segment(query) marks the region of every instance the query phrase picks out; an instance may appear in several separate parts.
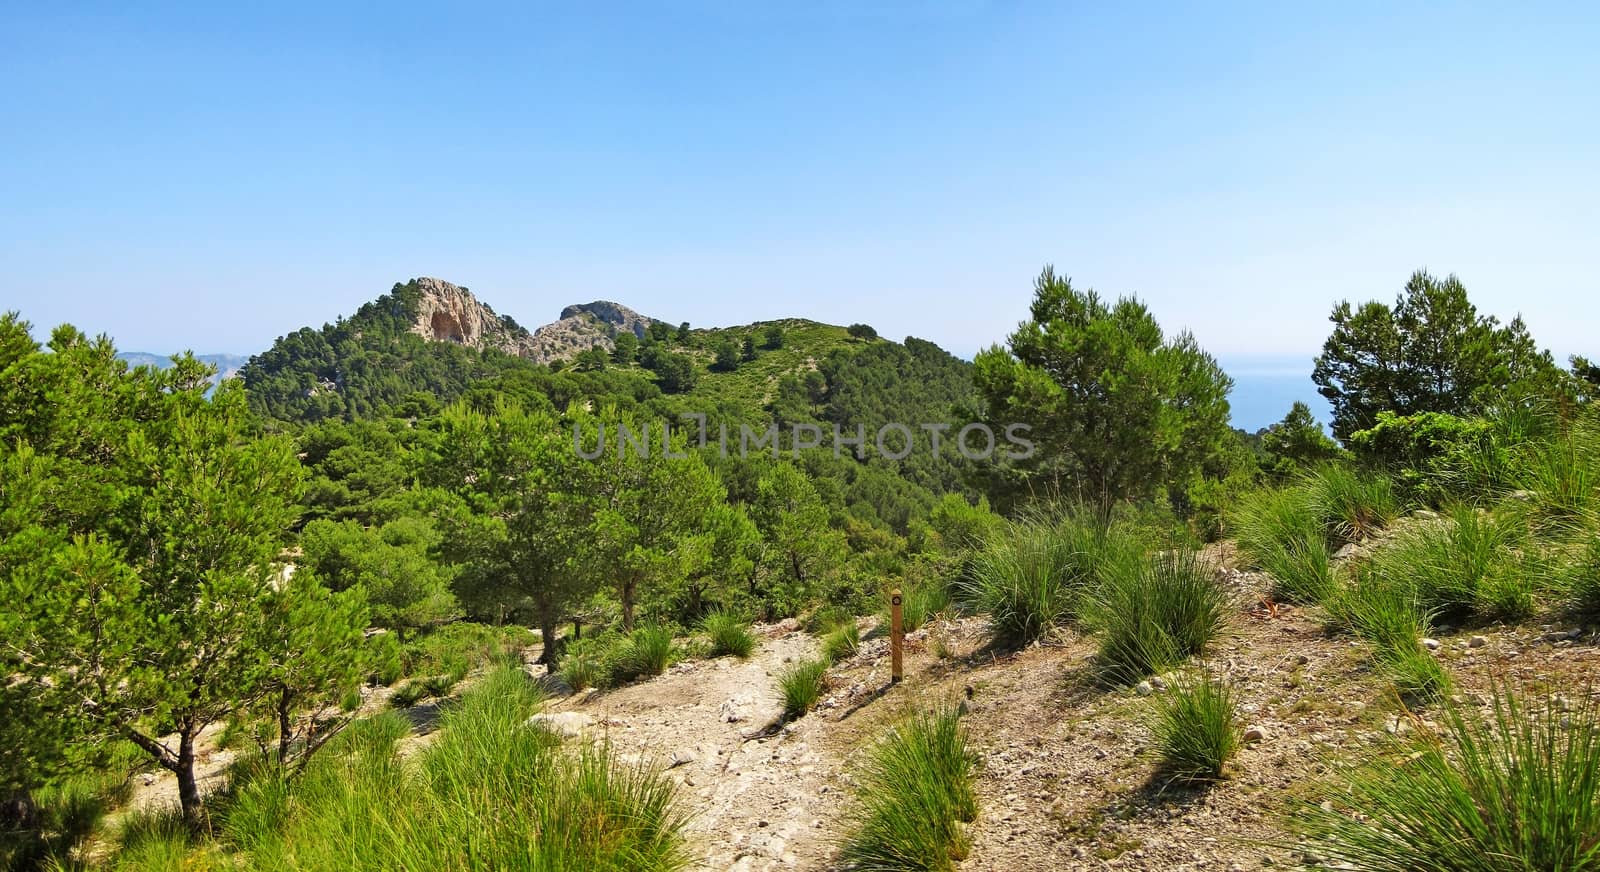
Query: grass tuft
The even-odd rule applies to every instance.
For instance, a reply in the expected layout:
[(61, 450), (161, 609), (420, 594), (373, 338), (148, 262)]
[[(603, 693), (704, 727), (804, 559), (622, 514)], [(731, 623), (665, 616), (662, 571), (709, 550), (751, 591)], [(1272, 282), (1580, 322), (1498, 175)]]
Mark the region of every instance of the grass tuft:
[(971, 846), (962, 825), (976, 819), (978, 809), (973, 784), (974, 754), (969, 750), (965, 730), (959, 723), (957, 709), (946, 708), (914, 715), (900, 725), (872, 750), (860, 780), (856, 813), (860, 819), (842, 847), (842, 859), (849, 868), (864, 870), (954, 870), (955, 863), (965, 858)]
[(748, 658), (753, 652), (756, 645), (756, 639), (745, 619), (735, 612), (719, 609), (707, 615), (701, 626), (710, 639), (712, 656), (732, 655), (741, 658)]
[(1274, 581), (1273, 595), (1280, 600), (1298, 603), (1318, 602), (1334, 587), (1334, 578), (1326, 543), (1326, 533), (1309, 496), (1303, 488), (1290, 488), (1264, 491), (1242, 502), (1234, 514), (1232, 523), (1241, 552), (1256, 566), (1271, 575)]
[(825, 635), (821, 641), (823, 655), (829, 662), (837, 662), (853, 656), (859, 650), (860, 642), (859, 626), (853, 619), (839, 625)]
[(1358, 769), (1331, 786), (1328, 802), (1298, 807), (1290, 823), (1321, 857), (1373, 872), (1425, 869), (1494, 872), (1513, 869), (1576, 872), (1600, 868), (1600, 727), (1592, 701), (1569, 713), (1556, 704), (1528, 707), (1509, 691), (1495, 691), (1489, 712), (1447, 705), (1445, 730), (1438, 736), (1425, 732), (1396, 741), (1391, 754)]
[(395, 714), (352, 725), (289, 786), (285, 803), (281, 784), (261, 777), (244, 780), (224, 818), (224, 833), (234, 846), (248, 853), (248, 868), (272, 872), (346, 869), (358, 872), (404, 869), (676, 870), (690, 864), (672, 786), (661, 774), (623, 765), (604, 747), (567, 751), (550, 732), (525, 726), (541, 702), (537, 687), (517, 668), (492, 670), (443, 716), (438, 740), (420, 754), (403, 760), (396, 749), (396, 728), (405, 729), (404, 719)]
[(674, 650), (672, 630), (658, 626), (640, 626), (623, 642), (614, 649), (609, 664), (609, 679), (612, 684), (622, 684), (644, 677), (660, 675), (672, 662)]
[(1167, 552), (1151, 558), (1138, 570), (1124, 572), (1107, 580), (1095, 603), (1096, 622), (1102, 634), (1098, 657), (1103, 674), (1110, 681), (1124, 683), (1177, 666), (1190, 657), (1204, 652), (1226, 623), (1227, 600), (1225, 592), (1214, 583), (1206, 566), (1191, 552)]
[(1242, 742), (1232, 691), (1227, 683), (1208, 675), (1192, 681), (1178, 681), (1168, 692), (1157, 697), (1157, 716), (1154, 728), (1156, 749), (1160, 757), (1162, 772), (1178, 780), (1202, 782), (1221, 779), (1226, 763), (1237, 753)]
[(778, 674), (780, 691), (783, 699), (785, 720), (793, 720), (803, 716), (816, 704), (824, 689), (829, 662), (822, 657), (798, 662)]
[(1054, 515), (1041, 514), (1017, 520), (991, 538), (986, 548), (972, 559), (970, 576), (963, 584), (963, 596), (980, 611), (989, 613), (995, 642), (1004, 646), (1026, 645), (1079, 616), (1085, 593), (1094, 590), (1108, 578), (1122, 573), (1142, 559), (1143, 545), (1137, 538), (1119, 528), (1103, 525), (1084, 512), (1064, 511)]

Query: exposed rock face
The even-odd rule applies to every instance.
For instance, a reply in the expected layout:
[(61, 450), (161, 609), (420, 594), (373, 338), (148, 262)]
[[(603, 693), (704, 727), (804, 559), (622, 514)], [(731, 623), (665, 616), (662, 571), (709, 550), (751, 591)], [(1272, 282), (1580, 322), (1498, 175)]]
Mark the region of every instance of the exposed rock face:
[(511, 354), (526, 355), (533, 339), (526, 330), (498, 316), (486, 305), (480, 302), (466, 289), (436, 278), (422, 277), (413, 283), (420, 294), (412, 332), (434, 341), (451, 342), (476, 348), (496, 348)]
[(547, 363), (552, 360), (569, 358), (586, 349), (598, 346), (610, 350), (614, 345), (614, 337), (624, 331), (632, 332), (641, 339), (653, 320), (617, 303), (606, 301), (596, 301), (591, 303), (571, 305), (562, 310), (560, 319), (537, 329), (532, 336), (531, 350), (523, 355), (542, 363)]
[(451, 342), (477, 348), (494, 348), (542, 363), (571, 358), (581, 351), (597, 346), (610, 350), (614, 345), (614, 337), (626, 329), (641, 338), (653, 320), (615, 302), (603, 301), (571, 305), (562, 310), (560, 319), (530, 333), (510, 319), (499, 316), (489, 307), (479, 301), (466, 289), (436, 278), (417, 278), (413, 284), (420, 293), (412, 332), (434, 341)]

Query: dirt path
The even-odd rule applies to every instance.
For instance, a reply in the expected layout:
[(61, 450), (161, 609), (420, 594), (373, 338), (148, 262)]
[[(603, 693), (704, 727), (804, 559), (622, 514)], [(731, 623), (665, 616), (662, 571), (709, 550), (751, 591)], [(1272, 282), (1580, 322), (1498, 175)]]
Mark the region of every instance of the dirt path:
[(819, 720), (808, 718), (782, 729), (773, 729), (782, 711), (776, 675), (789, 663), (815, 654), (816, 641), (782, 626), (762, 628), (760, 649), (747, 661), (729, 657), (680, 664), (661, 677), (613, 691), (583, 694), (551, 703), (546, 711), (574, 715), (565, 723), (592, 736), (604, 736), (624, 759), (668, 769), (692, 815), (688, 832), (704, 869), (724, 870), (812, 869), (823, 866), (829, 854), (846, 785), (840, 779), (842, 750)]

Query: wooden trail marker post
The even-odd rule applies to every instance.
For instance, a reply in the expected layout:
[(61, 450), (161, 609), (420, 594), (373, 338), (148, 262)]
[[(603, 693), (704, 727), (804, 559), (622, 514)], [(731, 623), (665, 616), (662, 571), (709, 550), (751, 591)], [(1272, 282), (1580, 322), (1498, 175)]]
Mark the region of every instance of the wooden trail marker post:
[(898, 589), (894, 589), (891, 593), (891, 683), (899, 683), (903, 678), (902, 655), (903, 632), (902, 625), (902, 592)]

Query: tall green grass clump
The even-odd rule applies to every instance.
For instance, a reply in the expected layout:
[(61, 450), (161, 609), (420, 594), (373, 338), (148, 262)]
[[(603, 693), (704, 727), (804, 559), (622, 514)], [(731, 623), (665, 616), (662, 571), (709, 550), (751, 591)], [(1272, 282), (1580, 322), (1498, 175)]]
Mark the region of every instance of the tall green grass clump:
[(976, 819), (978, 809), (973, 784), (974, 757), (954, 707), (916, 714), (901, 724), (871, 751), (859, 781), (856, 825), (842, 846), (842, 858), (849, 869), (869, 870), (951, 870), (967, 855), (971, 845), (962, 825)]
[(1098, 660), (1105, 677), (1114, 682), (1126, 682), (1179, 665), (1188, 658), (1204, 652), (1226, 624), (1227, 594), (1214, 582), (1206, 566), (1191, 552), (1166, 552), (1150, 558), (1139, 569), (1124, 571), (1106, 580), (1095, 601), (1095, 622), (1101, 635)]
[(607, 651), (602, 640), (591, 638), (583, 638), (571, 641), (562, 653), (558, 668), (558, 675), (564, 683), (574, 691), (603, 686), (608, 681)]
[(710, 652), (712, 656), (732, 655), (741, 658), (748, 658), (755, 649), (756, 639), (747, 622), (738, 613), (722, 609), (718, 609), (707, 615), (702, 624), (702, 628), (710, 640)]
[(1600, 539), (1596, 539), (1588, 545), (1568, 574), (1568, 597), (1571, 610), (1584, 619), (1590, 621), (1600, 621)]
[(568, 751), (554, 734), (526, 723), (539, 706), (538, 688), (518, 669), (502, 668), (490, 673), (443, 716), (438, 740), (420, 755), (404, 760), (396, 753), (394, 723), (354, 724), (290, 786), (286, 812), (272, 792), (277, 788), (259, 780), (246, 784), (224, 826), (232, 841), (249, 853), (249, 867), (262, 870), (410, 870), (465, 869), (596, 870), (681, 869), (689, 863), (671, 784), (660, 775), (619, 764), (605, 747)]
[(1427, 732), (1396, 741), (1393, 752), (1357, 770), (1331, 787), (1327, 805), (1306, 804), (1296, 810), (1290, 825), (1306, 836), (1315, 854), (1371, 872), (1405, 872), (1416, 870), (1589, 872), (1600, 868), (1600, 720), (1591, 701), (1568, 713), (1557, 703), (1529, 706), (1504, 689), (1495, 692), (1489, 712), (1449, 705), (1445, 710), (1446, 730), (1437, 736)]
[(1100, 523), (1084, 512), (1065, 511), (1054, 515), (1038, 514), (1014, 522), (990, 538), (988, 545), (972, 559), (971, 577), (962, 584), (965, 598), (978, 610), (989, 614), (995, 641), (1003, 645), (1025, 645), (1078, 617), (1085, 592), (1095, 589), (1106, 578), (1118, 575), (1142, 558), (1144, 544), (1119, 528)]
[(1206, 675), (1196, 679), (1178, 682), (1166, 693), (1156, 697), (1157, 715), (1154, 726), (1154, 745), (1159, 755), (1162, 772), (1178, 780), (1198, 782), (1219, 780), (1227, 763), (1237, 752), (1243, 741), (1231, 688), (1225, 681)]
[(803, 716), (813, 708), (824, 690), (829, 662), (822, 658), (799, 661), (778, 674), (779, 687), (784, 706), (783, 715), (785, 720), (793, 720)]
[(859, 625), (853, 620), (840, 624), (824, 636), (821, 643), (823, 655), (829, 662), (837, 662), (854, 656), (859, 649), (860, 643)]
[(1576, 524), (1600, 511), (1600, 453), (1600, 422), (1592, 413), (1576, 419), (1550, 438), (1525, 444), (1515, 453), (1513, 479), (1518, 489), (1525, 491), (1543, 528), (1558, 529)]
[(1330, 541), (1353, 542), (1361, 540), (1389, 524), (1399, 513), (1399, 502), (1390, 478), (1380, 473), (1363, 471), (1347, 464), (1327, 463), (1309, 472), (1300, 486), (1305, 489), (1310, 508), (1321, 524), (1326, 539)]
[(1372, 556), (1373, 571), (1390, 577), (1393, 584), (1411, 587), (1423, 609), (1453, 621), (1466, 619), (1515, 621), (1527, 617), (1534, 609), (1533, 594), (1544, 572), (1532, 551), (1534, 545), (1521, 518), (1510, 512), (1489, 513), (1467, 504), (1448, 506), (1441, 522), (1416, 528)]
[(610, 681), (614, 684), (622, 684), (644, 677), (660, 675), (672, 663), (674, 651), (672, 631), (666, 627), (647, 625), (638, 627), (619, 645), (613, 649), (609, 665)]
[[(949, 588), (939, 580), (925, 578), (909, 583), (902, 588), (902, 629), (907, 632), (917, 631), (936, 615), (951, 608), (951, 598)], [(891, 616), (887, 604), (880, 614), (886, 627)]]
[(1273, 577), (1273, 596), (1281, 600), (1298, 603), (1313, 603), (1322, 600), (1336, 585), (1328, 551), (1326, 531), (1307, 491), (1301, 487), (1262, 491), (1242, 501), (1233, 514), (1232, 524), (1240, 550), (1251, 563)]
[(1374, 661), (1382, 674), (1390, 680), (1402, 697), (1427, 701), (1439, 695), (1450, 686), (1449, 677), (1443, 666), (1421, 645), (1421, 639), (1430, 631), (1432, 615), (1418, 600), (1415, 587), (1406, 578), (1375, 564), (1366, 566), (1356, 578), (1331, 595), (1325, 604), (1332, 626), (1352, 633), (1370, 644)]

